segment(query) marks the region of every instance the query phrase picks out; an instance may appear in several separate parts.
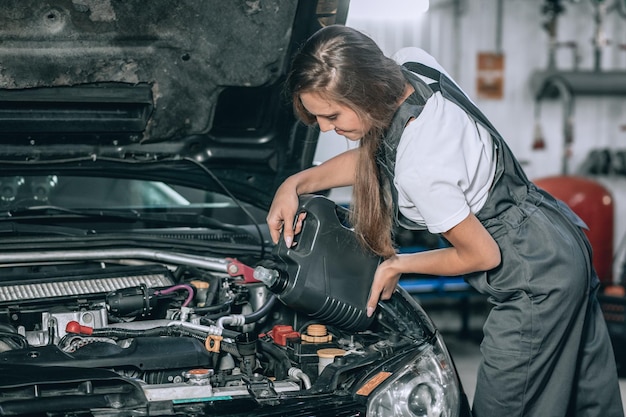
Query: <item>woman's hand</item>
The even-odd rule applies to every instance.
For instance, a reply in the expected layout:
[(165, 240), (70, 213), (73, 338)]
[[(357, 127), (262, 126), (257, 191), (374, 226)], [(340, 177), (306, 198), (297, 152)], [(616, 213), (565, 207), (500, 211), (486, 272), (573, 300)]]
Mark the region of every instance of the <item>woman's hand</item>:
[(367, 316), (369, 317), (373, 314), (379, 299), (384, 300), (389, 299), (395, 290), (401, 276), (401, 272), (397, 270), (396, 265), (399, 260), (397, 256), (393, 256), (380, 264), (375, 273), (367, 306)]
[(336, 156), (319, 165), (297, 173), (286, 179), (276, 192), (266, 219), (273, 242), (277, 244), (282, 232), (287, 247), (292, 247), (294, 235), (300, 232), (306, 213), (301, 213), (295, 218), (299, 205), (299, 195), (306, 194), (343, 186), (353, 185), (358, 157), (358, 149), (351, 149)]
[(302, 223), (305, 217), (306, 213), (300, 213), (294, 223), (299, 205), (299, 198), (296, 185), (291, 181), (288, 178), (278, 189), (275, 195), (266, 219), (273, 242), (278, 243), (281, 233), (283, 233), (285, 243), (288, 248), (292, 246), (294, 235), (299, 233), (302, 227)]
[(439, 276), (456, 276), (479, 271), (486, 271), (497, 267), (501, 261), (501, 253), (498, 245), (474, 214), (470, 214), (461, 222), (443, 234), (452, 246), (440, 249), (434, 249), (416, 253), (410, 253), (393, 256), (380, 264), (375, 274), (367, 306), (368, 315), (372, 314), (375, 309), (379, 299), (385, 300), (390, 298), (400, 278), (402, 273), (416, 273)]

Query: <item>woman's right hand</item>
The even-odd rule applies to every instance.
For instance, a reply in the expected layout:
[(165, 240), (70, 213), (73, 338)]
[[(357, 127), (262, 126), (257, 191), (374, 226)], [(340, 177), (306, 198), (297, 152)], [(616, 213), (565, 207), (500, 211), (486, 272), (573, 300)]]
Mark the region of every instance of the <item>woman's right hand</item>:
[(306, 213), (300, 213), (296, 221), (294, 222), (299, 205), (299, 197), (297, 192), (297, 188), (288, 178), (277, 190), (270, 208), (266, 219), (273, 242), (278, 243), (281, 233), (283, 233), (284, 240), (287, 247), (291, 247), (295, 235), (299, 233)]
[(353, 185), (356, 172), (356, 166), (358, 158), (358, 149), (351, 149), (336, 156), (319, 165), (297, 173), (286, 179), (277, 190), (266, 219), (273, 242), (277, 244), (282, 233), (287, 247), (291, 247), (294, 241), (294, 236), (300, 232), (305, 215), (304, 211), (295, 218), (299, 205), (299, 194), (312, 193), (337, 187)]

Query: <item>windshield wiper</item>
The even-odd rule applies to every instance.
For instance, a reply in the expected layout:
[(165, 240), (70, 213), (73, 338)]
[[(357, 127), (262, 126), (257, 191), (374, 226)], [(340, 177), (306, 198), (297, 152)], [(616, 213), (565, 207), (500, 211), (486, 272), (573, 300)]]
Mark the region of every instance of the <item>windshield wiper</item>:
[(132, 220), (137, 220), (141, 218), (141, 214), (137, 210), (129, 209), (124, 211), (96, 209), (75, 209), (51, 205), (40, 205), (38, 206), (15, 207), (0, 213), (0, 220), (15, 220), (18, 218), (27, 218), (56, 217), (60, 215), (70, 215), (78, 217), (95, 217), (114, 218)]
[(85, 236), (91, 233), (85, 229), (60, 226), (35, 224), (20, 223), (12, 221), (0, 223), (0, 236), (7, 235), (13, 235), (17, 234), (22, 235), (40, 235), (47, 234), (69, 236)]

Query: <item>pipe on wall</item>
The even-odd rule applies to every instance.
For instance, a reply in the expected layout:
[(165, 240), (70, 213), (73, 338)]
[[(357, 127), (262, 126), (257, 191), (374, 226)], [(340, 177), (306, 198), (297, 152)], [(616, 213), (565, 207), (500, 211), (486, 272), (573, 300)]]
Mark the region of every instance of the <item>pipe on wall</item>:
[(594, 71), (552, 71), (548, 70), (534, 73), (531, 78), (531, 87), (536, 98), (558, 98), (560, 91), (556, 84), (565, 84), (572, 95), (605, 96), (615, 96), (626, 95), (626, 71), (603, 71), (599, 73)]

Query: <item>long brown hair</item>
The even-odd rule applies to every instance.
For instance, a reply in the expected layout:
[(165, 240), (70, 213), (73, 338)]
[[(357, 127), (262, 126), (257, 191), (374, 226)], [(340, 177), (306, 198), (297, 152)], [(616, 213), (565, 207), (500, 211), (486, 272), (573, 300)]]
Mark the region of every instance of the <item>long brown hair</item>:
[(382, 139), (405, 91), (406, 81), (398, 64), (385, 56), (373, 40), (357, 30), (345, 26), (333, 25), (319, 30), (305, 43), (293, 60), (292, 68), (287, 81), (287, 86), (292, 96), (294, 109), (299, 118), (307, 124), (315, 124), (316, 118), (303, 107), (300, 97), (301, 93), (313, 92), (352, 109), (369, 129), (359, 143), (359, 158), (353, 193), (351, 221), (363, 245), (381, 256), (388, 257), (395, 253), (391, 231), (393, 222), (390, 199), (381, 186), (376, 160), (376, 156)]

